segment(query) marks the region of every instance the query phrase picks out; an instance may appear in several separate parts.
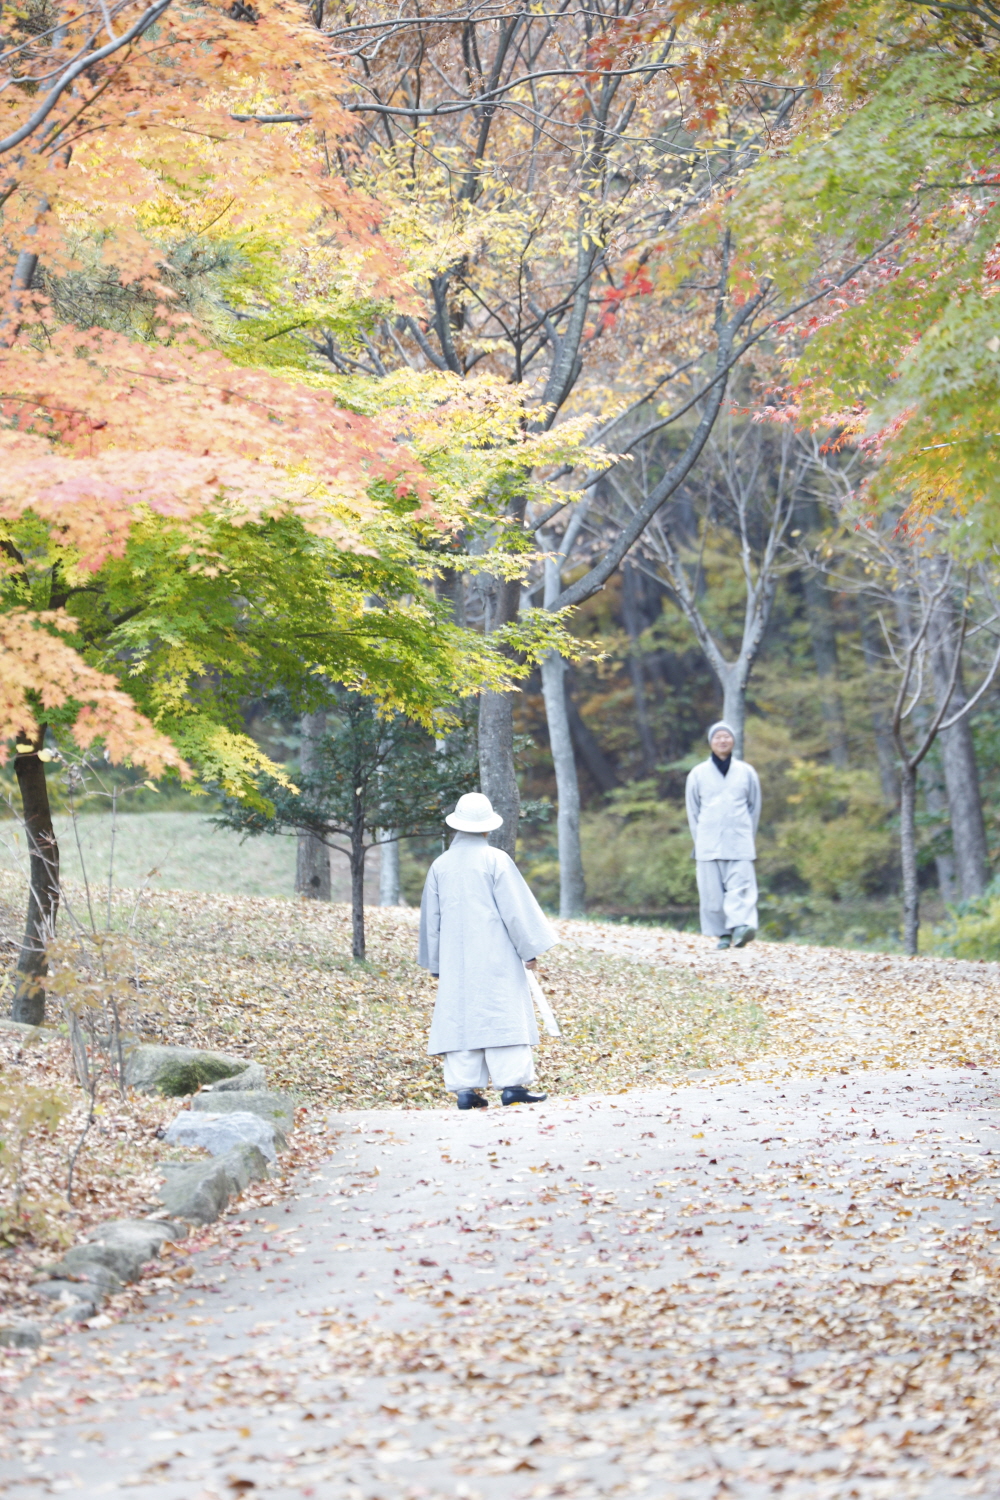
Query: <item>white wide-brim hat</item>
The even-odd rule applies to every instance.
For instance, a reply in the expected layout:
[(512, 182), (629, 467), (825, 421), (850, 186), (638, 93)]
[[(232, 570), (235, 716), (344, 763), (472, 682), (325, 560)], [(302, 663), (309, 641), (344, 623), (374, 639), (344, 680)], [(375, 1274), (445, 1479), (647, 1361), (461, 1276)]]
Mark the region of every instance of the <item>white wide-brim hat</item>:
[(458, 831), (474, 833), (484, 833), (492, 831), (503, 825), (503, 817), (495, 812), (488, 797), (481, 793), (472, 792), (460, 797), (453, 813), (446, 816), (445, 821), (450, 827)]

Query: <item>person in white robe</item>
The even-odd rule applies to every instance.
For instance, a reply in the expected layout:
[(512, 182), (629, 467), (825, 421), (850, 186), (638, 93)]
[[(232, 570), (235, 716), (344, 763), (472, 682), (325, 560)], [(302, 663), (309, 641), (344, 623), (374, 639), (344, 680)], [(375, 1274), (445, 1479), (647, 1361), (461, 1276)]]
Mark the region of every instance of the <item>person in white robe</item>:
[(709, 728), (710, 758), (690, 771), (686, 784), (686, 804), (696, 863), (702, 933), (719, 937), (718, 948), (743, 947), (754, 938), (758, 927), (755, 836), (761, 811), (761, 787), (754, 767), (734, 755), (735, 735), (729, 725), (721, 720)]
[(463, 795), (445, 821), (457, 832), (448, 850), (433, 862), (426, 879), (422, 898), (418, 963), (439, 980), (428, 1046), (429, 1054), (442, 1056), (445, 1088), (455, 1093), (460, 1110), (487, 1106), (481, 1091), (492, 1081), (504, 1105), (541, 1102), (547, 1096), (529, 1092), (535, 1077), (532, 1047), (540, 1040), (525, 967), (534, 969), (536, 958), (558, 942), (555, 934), (515, 864), (505, 852), (487, 844), (488, 834), (504, 822), (483, 793)]

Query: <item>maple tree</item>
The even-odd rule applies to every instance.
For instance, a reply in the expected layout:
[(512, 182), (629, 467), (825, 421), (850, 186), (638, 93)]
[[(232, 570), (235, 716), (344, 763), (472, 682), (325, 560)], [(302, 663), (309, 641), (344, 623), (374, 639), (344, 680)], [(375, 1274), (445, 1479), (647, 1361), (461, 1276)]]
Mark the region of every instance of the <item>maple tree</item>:
[[(807, 7), (817, 54), (823, 53), (822, 104), (805, 112), (795, 140), (770, 153), (734, 194), (729, 210), (735, 222), (756, 224), (770, 246), (774, 272), (787, 286), (804, 284), (822, 261), (866, 254), (866, 264), (823, 309), (788, 323), (781, 344), (773, 406), (798, 421), (839, 422), (869, 458), (871, 503), (895, 505), (901, 496), (927, 515), (944, 506), (968, 516), (983, 549), (996, 542), (998, 505), (993, 428), (1000, 334), (995, 296), (1000, 223), (997, 195), (996, 71), (1000, 26), (991, 7), (902, 5), (889, 2)], [(848, 56), (837, 56), (838, 41), (856, 22), (858, 30)], [(770, 24), (782, 32), (782, 10), (773, 6)]]
[[(330, 174), (327, 153), (344, 121), (330, 89), (325, 43), (280, 3), (265, 16), (235, 17), (175, 6), (135, 32), (117, 61), (95, 59), (76, 85), (25, 115), (24, 92), (11, 95), (23, 116), (4, 204), (3, 244), (9, 283), (0, 372), (3, 558), (3, 736), (20, 746), (15, 761), (31, 849), (30, 901), (13, 1009), (22, 1020), (43, 1014), (45, 954), (58, 907), (58, 859), (45, 782), (45, 728), (61, 730), (85, 747), (100, 735), (110, 758), (209, 779), (230, 794), (254, 797), (257, 771), (280, 775), (240, 728), (240, 696), (283, 685), (307, 707), (318, 692), (316, 673), (360, 689), (432, 726), (453, 697), (509, 680), (509, 667), (490, 643), (456, 625), (430, 589), (435, 555), (460, 525), (467, 502), (447, 476), (429, 477), (398, 419), (352, 406), (273, 325), (294, 302), (300, 324), (361, 322), (378, 298), (406, 295), (398, 257), (379, 239), (372, 202)], [(86, 14), (77, 27), (44, 34), (47, 68), (59, 72), (93, 18)], [(259, 121), (309, 112), (309, 130), (262, 130)], [(184, 279), (193, 242), (216, 271)], [(119, 7), (106, 26), (120, 25), (130, 8)], [(267, 249), (280, 226), (280, 250)]]

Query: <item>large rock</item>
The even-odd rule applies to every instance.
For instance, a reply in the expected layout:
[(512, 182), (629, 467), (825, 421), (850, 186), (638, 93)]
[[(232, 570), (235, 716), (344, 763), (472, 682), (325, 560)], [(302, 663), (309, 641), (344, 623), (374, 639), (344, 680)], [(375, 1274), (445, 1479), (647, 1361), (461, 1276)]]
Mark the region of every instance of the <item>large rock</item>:
[(0, 1030), (19, 1034), (25, 1041), (48, 1040), (59, 1034), (39, 1026), (13, 1020), (9, 1018), (0, 1018)]
[[(126, 1083), (140, 1093), (158, 1093), (171, 1097), (179, 1097), (196, 1093), (203, 1085), (219, 1083), (258, 1068), (263, 1080), (263, 1071), (258, 1064), (248, 1064), (246, 1060), (225, 1054), (184, 1047), (175, 1047), (150, 1044), (136, 1044), (126, 1052)], [(264, 1087), (262, 1082), (247, 1085), (251, 1087)]]
[(77, 1283), (57, 1279), (34, 1284), (33, 1290), (47, 1300), (55, 1304), (58, 1311), (63, 1312), (66, 1318), (76, 1321), (82, 1321), (93, 1316), (96, 1310), (99, 1299)]
[(266, 1074), (262, 1065), (254, 1061), (244, 1066), (241, 1072), (219, 1080), (210, 1086), (214, 1094), (228, 1091), (243, 1092), (266, 1090)]
[(95, 1227), (85, 1244), (127, 1244), (139, 1246), (144, 1250), (144, 1261), (156, 1258), (165, 1241), (174, 1241), (184, 1237), (185, 1231), (179, 1227), (159, 1219), (123, 1219), (107, 1221)]
[(121, 1289), (123, 1283), (138, 1279), (143, 1266), (158, 1255), (165, 1241), (181, 1238), (185, 1232), (180, 1227), (161, 1221), (139, 1220), (113, 1220), (99, 1226), (92, 1232), (92, 1238), (73, 1247), (57, 1263), (46, 1268), (48, 1279), (35, 1284), (34, 1290), (48, 1300), (65, 1305), (66, 1316), (81, 1321), (91, 1316), (104, 1298)]
[(242, 1143), (214, 1161), (191, 1164), (162, 1164), (167, 1179), (160, 1192), (160, 1200), (171, 1215), (198, 1224), (214, 1222), (224, 1210), (230, 1198), (241, 1192), (253, 1181), (266, 1179), (268, 1175), (266, 1159), (257, 1146)]
[(96, 1259), (93, 1253), (87, 1253), (87, 1247), (79, 1246), (72, 1249), (58, 1262), (46, 1268), (50, 1279), (70, 1282), (78, 1286), (79, 1294), (99, 1300), (120, 1290), (125, 1280), (136, 1279), (119, 1274), (117, 1269), (103, 1260)]
[[(237, 1112), (249, 1112), (271, 1121), (286, 1135), (293, 1127), (295, 1106), (293, 1100), (285, 1095), (263, 1091), (241, 1092), (221, 1092), (217, 1085), (203, 1090), (191, 1099), (191, 1111), (221, 1114)], [(279, 1143), (278, 1150), (285, 1148)]]
[[(287, 1145), (284, 1135), (272, 1121), (252, 1112), (243, 1110), (218, 1113), (184, 1111), (173, 1120), (165, 1131), (165, 1139), (171, 1143), (207, 1149), (213, 1156), (222, 1156), (239, 1143), (248, 1142), (258, 1147), (269, 1162), (276, 1162), (278, 1149), (286, 1149)], [(241, 1099), (240, 1094), (227, 1097)]]
[(27, 1322), (22, 1322), (0, 1326), (0, 1347), (16, 1349), (36, 1349), (40, 1347), (42, 1340), (41, 1330), (35, 1325)]
[[(97, 1284), (104, 1293), (115, 1291), (120, 1283), (136, 1281), (144, 1265), (157, 1256), (164, 1242), (178, 1238), (182, 1232), (174, 1226), (158, 1221), (136, 1220), (115, 1220), (97, 1227), (89, 1240), (75, 1246), (66, 1253), (53, 1271), (86, 1277)], [(100, 1285), (100, 1279), (94, 1274), (98, 1269), (113, 1277), (117, 1285)]]

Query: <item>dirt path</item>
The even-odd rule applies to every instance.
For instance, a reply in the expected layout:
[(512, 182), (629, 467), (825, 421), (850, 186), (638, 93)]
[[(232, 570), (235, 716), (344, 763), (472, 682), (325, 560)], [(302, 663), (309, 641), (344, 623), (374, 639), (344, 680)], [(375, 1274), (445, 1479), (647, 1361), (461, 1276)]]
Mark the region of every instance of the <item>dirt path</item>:
[[(801, 1497), (811, 1500), (957, 1500), (1000, 1492), (1000, 1351), (997, 1347), (997, 1073), (917, 1064), (896, 1070), (735, 1079), (476, 1114), (400, 1110), (346, 1114), (338, 1153), (268, 1219), (244, 1219), (229, 1255), (196, 1254), (184, 1289), (151, 1294), (144, 1316), (63, 1339), (6, 1408), (12, 1442), (0, 1466), (9, 1500), (56, 1493), (137, 1494), (174, 1500), (250, 1495), (355, 1500), (528, 1500), (552, 1496)], [(866, 966), (834, 959), (798, 1004), (810, 1026), (822, 1010), (831, 1049), (861, 1048), (867, 1029), (840, 1037), (839, 987)], [(766, 984), (770, 954), (763, 948), (735, 956), (749, 983)], [(695, 942), (692, 963), (714, 963)]]

